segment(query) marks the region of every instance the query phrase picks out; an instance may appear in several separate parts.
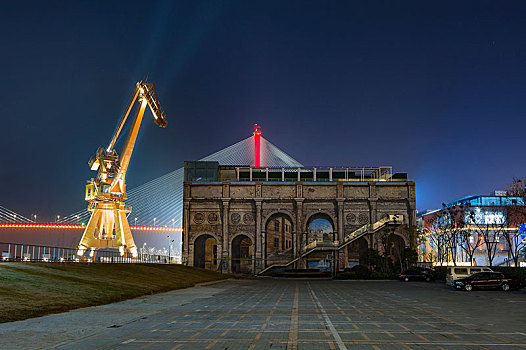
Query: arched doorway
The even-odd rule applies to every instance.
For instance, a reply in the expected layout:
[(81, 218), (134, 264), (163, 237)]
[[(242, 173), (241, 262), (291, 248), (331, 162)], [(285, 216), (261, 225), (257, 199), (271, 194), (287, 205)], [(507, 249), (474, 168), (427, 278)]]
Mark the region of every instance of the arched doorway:
[(351, 267), (355, 265), (363, 264), (361, 260), (363, 254), (368, 247), (368, 241), (363, 237), (361, 237), (351, 243), (347, 246), (348, 262), (348, 266), (345, 267)]
[(232, 241), (232, 273), (252, 273), (253, 259), (252, 261), (253, 249), (253, 244), (251, 239), (245, 235), (242, 234), (235, 237)]
[[(333, 220), (329, 215), (322, 213), (318, 213), (313, 215), (307, 220), (306, 231), (303, 238), (303, 243), (304, 247), (315, 242), (320, 246), (324, 245), (332, 246), (332, 244), (336, 239)], [(330, 272), (333, 267), (334, 256), (333, 252), (329, 247), (329, 250), (325, 250), (315, 251), (308, 255), (307, 260), (307, 268), (314, 269), (325, 272)]]
[(334, 242), (336, 239), (336, 234), (334, 228), (334, 224), (332, 219), (329, 215), (322, 213), (316, 214), (310, 217), (307, 222), (307, 230), (305, 239), (303, 244), (308, 245), (314, 241), (323, 242)]
[(208, 234), (204, 234), (195, 239), (194, 246), (194, 267), (197, 267), (209, 269), (216, 269), (218, 261), (217, 258), (217, 243), (216, 239), (212, 236)]
[(393, 234), (391, 250), (391, 256), (394, 261), (400, 260), (402, 256), (402, 252), (404, 251), (405, 247), (405, 243), (404, 239), (400, 236), (396, 234)]
[(267, 220), (265, 227), (266, 236), (265, 253), (265, 264), (268, 266), (278, 263), (288, 262), (293, 256), (293, 227), (291, 218), (287, 214), (281, 213), (276, 213)]

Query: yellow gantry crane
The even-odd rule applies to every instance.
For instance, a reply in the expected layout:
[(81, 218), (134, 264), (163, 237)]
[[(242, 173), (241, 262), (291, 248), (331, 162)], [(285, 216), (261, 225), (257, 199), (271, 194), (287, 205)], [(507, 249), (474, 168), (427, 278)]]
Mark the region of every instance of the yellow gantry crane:
[[(127, 214), (131, 212), (131, 208), (125, 205), (126, 195), (125, 177), (146, 107), (149, 106), (156, 124), (161, 127), (166, 127), (167, 123), (157, 97), (154, 84), (139, 81), (136, 85), (136, 89), (125, 113), (121, 119), (117, 128), (107, 148), (99, 148), (95, 156), (88, 163), (91, 169), (98, 172), (96, 179), (90, 179), (86, 186), (85, 200), (89, 202), (88, 210), (92, 213), (78, 247), (77, 254), (82, 257), (87, 249), (91, 249), (91, 256), (98, 248), (118, 248), (122, 256), (128, 250), (134, 258), (137, 257), (137, 248), (133, 239), (127, 218)], [(134, 105), (138, 99), (139, 107), (133, 121), (120, 157), (114, 149), (115, 144)]]

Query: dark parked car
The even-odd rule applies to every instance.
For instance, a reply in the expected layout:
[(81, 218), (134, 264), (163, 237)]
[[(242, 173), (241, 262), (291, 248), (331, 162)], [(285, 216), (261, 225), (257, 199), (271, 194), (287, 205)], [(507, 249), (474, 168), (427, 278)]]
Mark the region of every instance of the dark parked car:
[(470, 291), (474, 289), (499, 289), (504, 291), (508, 291), (512, 289), (517, 289), (521, 287), (519, 280), (516, 278), (508, 278), (503, 274), (499, 272), (479, 272), (481, 273), (476, 273), (464, 278), (455, 281), (455, 287), (458, 289), (463, 289), (467, 291)]
[(411, 281), (415, 281), (420, 280), (429, 282), (430, 281), (434, 280), (434, 278), (430, 271), (426, 270), (419, 270), (411, 269), (403, 272), (398, 275), (399, 279), (406, 282)]

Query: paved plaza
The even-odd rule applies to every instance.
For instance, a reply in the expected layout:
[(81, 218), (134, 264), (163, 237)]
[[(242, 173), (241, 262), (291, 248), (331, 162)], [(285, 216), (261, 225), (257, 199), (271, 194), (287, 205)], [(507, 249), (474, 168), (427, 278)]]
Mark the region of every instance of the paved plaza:
[[(526, 293), (519, 291), (507, 293), (496, 291), (464, 292), (452, 290), (441, 283), (382, 281), (351, 281), (268, 279), (226, 281), (210, 286), (165, 293), (163, 297), (166, 302), (160, 302), (157, 296), (142, 298), (133, 302), (144, 310), (144, 315), (133, 313), (114, 324), (100, 311), (99, 328), (86, 331), (51, 347), (62, 349), (453, 349), (499, 349), (526, 348)], [(95, 311), (103, 308), (107, 314), (119, 312), (119, 307), (107, 307), (88, 308)], [(55, 319), (72, 313), (48, 316)], [(93, 315), (86, 320), (94, 324)], [(126, 302), (120, 303), (126, 311)], [(46, 321), (39, 325), (45, 327)], [(179, 297), (181, 302), (174, 302)]]

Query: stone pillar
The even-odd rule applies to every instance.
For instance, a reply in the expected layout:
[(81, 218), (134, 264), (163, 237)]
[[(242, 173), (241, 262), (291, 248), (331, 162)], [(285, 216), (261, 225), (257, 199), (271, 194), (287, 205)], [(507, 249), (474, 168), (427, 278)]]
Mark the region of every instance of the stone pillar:
[(183, 235), (182, 233), (183, 240), (182, 244), (183, 248), (182, 258), (183, 260), (183, 264), (187, 266), (193, 266), (193, 256), (194, 255), (190, 256), (189, 251), (189, 224), (189, 202), (185, 201), (183, 204)]
[(407, 220), (407, 224), (410, 226), (416, 226), (416, 203), (413, 201), (409, 200), (407, 204), (408, 204), (408, 209), (407, 216), (408, 216)]
[(377, 216), (377, 198), (369, 198), (370, 223), (372, 224), (376, 222), (379, 218)]
[[(378, 219), (376, 213), (376, 203), (377, 205), (378, 198), (369, 198), (369, 218), (370, 224), (374, 224)], [(369, 230), (369, 239), (370, 243), (369, 248), (373, 248), (374, 250), (373, 241), (373, 232)], [(372, 226), (373, 225), (369, 226), (372, 227)]]
[(337, 226), (338, 224), (337, 231), (337, 239), (340, 243), (343, 242), (344, 236), (344, 199), (342, 198), (338, 198), (337, 201)]
[[(265, 259), (266, 259), (266, 229), (262, 229), (261, 232), (261, 250), (262, 258)], [(261, 264), (260, 265), (261, 269), (266, 267), (270, 264), (267, 264), (266, 260), (262, 260)]]
[[(303, 236), (304, 232), (303, 227), (303, 204), (304, 198), (296, 198), (296, 218), (294, 240), (294, 245), (293, 243), (294, 249), (294, 257), (301, 255), (302, 247), (306, 244), (303, 241)], [(300, 259), (298, 265), (299, 268), (305, 268), (305, 262)]]
[(347, 266), (348, 268), (348, 246), (345, 246), (343, 249), (343, 264), (342, 268), (345, 269)]
[(221, 246), (222, 244), (221, 261), (223, 267), (222, 270), (224, 272), (231, 272), (231, 248), (229, 242), (229, 232), (228, 228), (229, 224), (229, 199), (223, 199), (222, 204), (222, 239)]
[(258, 273), (264, 265), (262, 263), (264, 256), (264, 251), (262, 250), (263, 246), (262, 241), (262, 201), (257, 199), (255, 201), (256, 216), (255, 221), (256, 228), (255, 237), (256, 240), (255, 245), (255, 251), (254, 272)]

